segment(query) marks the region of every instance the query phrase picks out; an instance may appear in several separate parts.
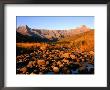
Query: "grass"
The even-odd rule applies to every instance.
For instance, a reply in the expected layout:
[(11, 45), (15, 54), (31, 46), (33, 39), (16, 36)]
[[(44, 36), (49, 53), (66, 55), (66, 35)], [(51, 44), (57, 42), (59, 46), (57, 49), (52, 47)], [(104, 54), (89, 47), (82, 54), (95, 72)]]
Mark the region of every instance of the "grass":
[(83, 33), (73, 36), (64, 38), (59, 41), (58, 40), (58, 44), (63, 45), (68, 45), (68, 47), (70, 47), (74, 49), (77, 49), (83, 51), (89, 51), (94, 50), (94, 30), (90, 31)]
[(16, 43), (17, 48), (24, 48), (28, 50), (29, 49), (33, 49), (39, 47), (40, 48), (48, 46), (51, 47), (51, 45), (54, 45), (56, 47), (61, 46), (65, 46), (72, 49), (73, 50), (88, 51), (94, 51), (94, 30), (92, 30), (90, 31), (73, 36), (64, 38), (63, 38), (56, 42), (41, 43), (31, 42), (33, 43), (26, 42), (28, 43)]

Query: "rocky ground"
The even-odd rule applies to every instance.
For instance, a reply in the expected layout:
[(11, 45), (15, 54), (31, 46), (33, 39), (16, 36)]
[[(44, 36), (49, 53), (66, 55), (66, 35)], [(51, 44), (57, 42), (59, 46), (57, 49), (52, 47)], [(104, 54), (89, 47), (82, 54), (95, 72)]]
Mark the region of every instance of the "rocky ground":
[(94, 74), (94, 51), (82, 51), (84, 52), (77, 50), (72, 50), (74, 49), (67, 47), (69, 46), (61, 46), (49, 45), (45, 45), (41, 47), (39, 46), (31, 48), (28, 48), (28, 51), (26, 48), (19, 51), (20, 47), (17, 47), (17, 53), (18, 51), (16, 58), (16, 74)]

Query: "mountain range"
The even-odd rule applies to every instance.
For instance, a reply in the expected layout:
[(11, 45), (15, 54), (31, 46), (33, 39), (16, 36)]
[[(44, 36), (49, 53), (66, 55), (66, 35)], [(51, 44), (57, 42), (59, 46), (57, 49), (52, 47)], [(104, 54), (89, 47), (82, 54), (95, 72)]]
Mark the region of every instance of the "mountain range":
[(16, 30), (16, 42), (47, 42), (51, 41), (52, 42), (57, 41), (63, 38), (72, 37), (78, 34), (79, 34), (91, 31), (93, 29), (88, 28), (87, 26), (83, 25), (74, 29), (62, 30), (54, 30), (40, 29), (32, 29), (26, 25), (22, 25), (24, 26), (18, 26), (18, 28)]

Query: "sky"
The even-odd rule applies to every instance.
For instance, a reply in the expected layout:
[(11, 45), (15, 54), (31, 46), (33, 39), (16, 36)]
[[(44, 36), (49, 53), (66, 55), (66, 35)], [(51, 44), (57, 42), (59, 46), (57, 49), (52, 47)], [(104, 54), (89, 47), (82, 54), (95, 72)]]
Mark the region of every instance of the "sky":
[(92, 29), (94, 29), (94, 16), (18, 16), (17, 15), (16, 20), (17, 27), (21, 25), (27, 25), (32, 29), (50, 29), (57, 30), (72, 29), (78, 27), (82, 25), (86, 25), (88, 27)]

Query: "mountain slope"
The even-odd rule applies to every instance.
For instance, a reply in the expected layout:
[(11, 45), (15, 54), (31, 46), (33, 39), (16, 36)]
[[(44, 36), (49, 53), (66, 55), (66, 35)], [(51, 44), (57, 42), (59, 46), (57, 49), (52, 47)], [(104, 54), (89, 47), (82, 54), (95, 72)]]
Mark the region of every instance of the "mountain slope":
[(75, 35), (70, 37), (66, 37), (59, 40), (58, 43), (58, 44), (63, 45), (69, 45), (67, 46), (71, 47), (76, 50), (77, 49), (81, 50), (84, 51), (82, 50), (87, 51), (85, 50), (89, 51), (94, 49), (94, 30), (90, 30), (92, 31), (89, 31)]
[(63, 30), (54, 30), (40, 29), (33, 29), (29, 28), (26, 24), (25, 26), (20, 26), (17, 28), (17, 32), (23, 35), (32, 36), (36, 36), (36, 35), (42, 38), (46, 38), (50, 40), (58, 39), (58, 40), (65, 37), (69, 37), (74, 35), (86, 32), (91, 30), (91, 29), (84, 25), (81, 26), (75, 29)]
[(19, 34), (21, 33), (16, 32), (16, 40), (17, 44), (19, 42), (47, 42), (50, 41), (46, 38), (43, 38), (37, 35), (31, 36), (25, 35)]

